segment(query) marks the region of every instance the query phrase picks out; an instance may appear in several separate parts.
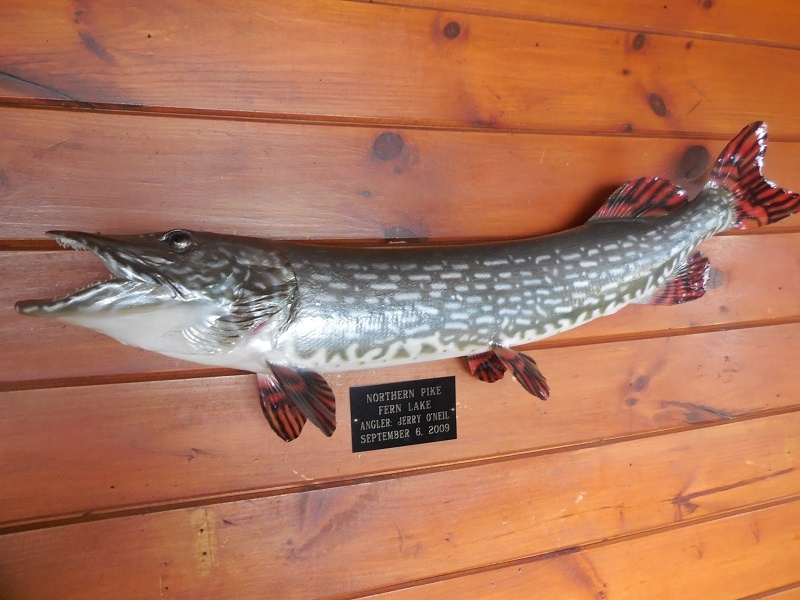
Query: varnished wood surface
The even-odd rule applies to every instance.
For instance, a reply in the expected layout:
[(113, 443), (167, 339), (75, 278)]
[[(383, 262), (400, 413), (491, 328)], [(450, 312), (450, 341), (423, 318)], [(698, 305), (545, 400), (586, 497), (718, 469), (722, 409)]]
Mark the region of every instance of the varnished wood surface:
[[(521, 562), (512, 566), (378, 596), (385, 599), (418, 598), (442, 599), (456, 597), (522, 599), (530, 598), (532, 588), (542, 597), (565, 598), (648, 598), (670, 600), (677, 598), (796, 598), (799, 584), (797, 578), (798, 545), (796, 536), (784, 526), (786, 522), (798, 518), (800, 511), (796, 502), (704, 523), (690, 528), (677, 528), (646, 537), (637, 537), (585, 549), (569, 548), (547, 559)], [(762, 594), (764, 581), (771, 581), (793, 589)], [(709, 577), (709, 571), (719, 575), (719, 579)]]
[[(5, 57), (0, 92), (11, 101), (48, 100), (80, 106), (141, 107), (169, 111), (215, 111), (295, 118), (467, 127), (582, 132), (702, 132), (725, 136), (741, 126), (743, 115), (759, 114), (788, 136), (800, 135), (792, 110), (800, 89), (796, 54), (793, 49), (618, 30), (462, 13), (426, 10), (335, 0), (306, 2), (245, 0), (234, 5), (218, 0), (187, 7), (182, 0), (142, 0), (134, 5), (48, 0), (31, 5), (24, 0), (5, 1), (0, 14), (0, 54)], [(775, 88), (774, 74), (780, 74), (779, 93), (754, 93)], [(783, 14), (775, 10), (773, 21), (783, 21)]]
[[(793, 351), (800, 343), (800, 324), (546, 350), (534, 354), (554, 389), (551, 402), (534, 402), (511, 380), (490, 384), (476, 381), (457, 360), (422, 364), (410, 373), (408, 367), (331, 375), (340, 428), (331, 440), (309, 427), (298, 443), (278, 444), (260, 413), (253, 375), (212, 379), (85, 386), (6, 393), (3, 433), (7, 459), (15, 468), (6, 475), (7, 487), (0, 495), (0, 526), (52, 518), (72, 518), (82, 514), (234, 494), (269, 493), (321, 483), (326, 485), (401, 472), (489, 460), (525, 453), (546, 453), (569, 447), (689, 428), (693, 426), (794, 411), (800, 382), (791, 376), (796, 362)], [(353, 455), (350, 451), (348, 386), (437, 376), (443, 372), (457, 375), (458, 441)]]
[[(446, 0), (190, 3), (180, 0), (121, 3), (11, 0), (0, 5), (0, 484), (0, 598), (310, 598), (796, 598), (800, 589), (799, 379), (795, 376), (800, 335), (800, 216), (763, 230), (720, 236), (702, 244), (712, 263), (711, 289), (702, 300), (675, 307), (634, 307), (529, 347), (554, 390), (547, 403), (530, 397), (510, 378), (491, 385), (475, 380), (458, 359), (328, 376), (338, 400), (338, 429), (331, 439), (310, 426), (290, 445), (275, 438), (260, 412), (253, 375), (183, 363), (124, 346), (85, 329), (17, 316), (14, 301), (69, 292), (105, 275), (92, 255), (58, 250), (43, 234), (53, 228), (132, 234), (181, 227), (286, 239), (463, 241), (515, 238), (549, 233), (583, 223), (619, 183), (645, 174), (666, 177), (696, 194), (724, 142), (752, 120), (768, 120), (772, 139), (764, 172), (783, 186), (800, 190), (798, 8), (788, 1), (761, 6), (739, 0), (595, 3)], [(355, 454), (351, 452), (349, 387), (455, 374), (458, 440)]]
[(733, 43), (759, 44), (798, 48), (795, 25), (800, 17), (800, 7), (793, 3), (777, 2), (766, 4), (755, 4), (746, 0), (705, 1), (689, 0), (675, 0), (667, 2), (656, 0), (633, 0), (586, 2), (579, 0), (565, 0), (557, 3), (544, 0), (507, 0), (501, 4), (487, 0), (383, 0), (383, 4), (439, 9), (567, 24), (574, 24), (633, 31), (666, 33), (678, 36), (722, 39)]
[[(721, 139), (647, 138), (628, 136), (576, 136), (332, 126), (304, 126), (270, 123), (31, 110), (0, 109), (2, 176), (0, 180), (0, 235), (7, 239), (39, 239), (47, 229), (87, 228), (108, 233), (157, 230), (179, 226), (197, 229), (214, 229), (261, 237), (315, 239), (410, 237), (440, 240), (485, 240), (523, 237), (554, 232), (583, 223), (618, 185), (636, 173), (667, 177), (696, 194), (725, 142)], [(765, 173), (786, 187), (800, 189), (800, 141), (771, 143)], [(774, 227), (798, 227), (797, 214)], [(735, 135), (745, 123), (740, 118), (724, 135)], [(777, 138), (792, 132), (772, 126)]]
[[(63, 598), (108, 592), (110, 583), (128, 573), (131, 587), (117, 592), (120, 597), (140, 598), (159, 582), (180, 597), (257, 597), (261, 589), (279, 590), (282, 598), (357, 595), (372, 589), (432, 577), (439, 577), (482, 566), (550, 552), (726, 513), (779, 497), (796, 497), (800, 491), (797, 447), (784, 442), (800, 424), (800, 420), (779, 416), (581, 450), (380, 481), (361, 483), (321, 490), (126, 517), (10, 535), (0, 549), (0, 558), (16, 573), (46, 565), (49, 578), (24, 578), (32, 593), (48, 597), (57, 589)], [(796, 575), (785, 568), (800, 558), (795, 529), (784, 526), (800, 517), (798, 501), (765, 511), (769, 518), (759, 519), (758, 510), (745, 516), (746, 530), (734, 529), (731, 540), (717, 539), (712, 544), (721, 547), (747, 540), (755, 548), (762, 530), (781, 547), (770, 552), (774, 583), (791, 583)], [(102, 572), (77, 578), (69, 572), (72, 560), (88, 563), (105, 562)], [(103, 560), (125, 539), (124, 561)], [(93, 544), (76, 551), (81, 539), (93, 539)], [(626, 550), (642, 558), (634, 542)], [(609, 482), (626, 480), (624, 491)], [(527, 493), (506, 493), (511, 485)], [(64, 561), (65, 549), (72, 548), (72, 555)], [(764, 581), (754, 576), (753, 589)], [(272, 569), (257, 567), (264, 564), (280, 566)], [(765, 555), (750, 560), (760, 563)]]

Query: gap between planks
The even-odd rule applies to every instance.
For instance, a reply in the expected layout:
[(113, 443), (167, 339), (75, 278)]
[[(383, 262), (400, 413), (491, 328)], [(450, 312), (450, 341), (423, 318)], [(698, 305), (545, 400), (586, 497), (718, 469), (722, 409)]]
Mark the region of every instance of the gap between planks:
[(509, 12), (505, 12), (494, 7), (490, 10), (471, 9), (463, 7), (455, 8), (442, 8), (434, 6), (424, 6), (418, 3), (386, 0), (341, 0), (339, 1), (416, 10), (421, 10), (451, 14), (512, 20), (513, 21), (530, 22), (592, 29), (633, 33), (639, 32), (668, 37), (740, 44), (744, 45), (793, 50), (800, 50), (800, 44), (785, 43), (755, 38), (734, 37), (726, 34), (662, 28), (655, 26), (647, 25), (640, 27), (628, 26), (597, 22), (588, 19), (584, 20), (526, 16)]
[[(465, 459), (432, 465), (382, 472), (313, 483), (288, 485), (281, 487), (198, 496), (185, 500), (174, 500), (157, 503), (135, 505), (79, 514), (46, 517), (0, 526), (0, 536), (76, 524), (185, 509), (198, 508), (243, 501), (250, 501), (272, 497), (365, 484), (457, 470), (479, 466), (524, 460), (561, 453), (605, 447), (631, 441), (661, 437), (668, 435), (791, 414), (800, 412), (800, 404), (745, 414), (707, 422), (674, 426), (580, 442), (557, 445), (550, 447), (479, 458)], [(694, 524), (784, 503), (786, 499), (774, 501), (735, 509), (690, 521)], [(628, 534), (619, 539), (635, 539), (651, 532), (672, 529), (672, 524), (643, 532)], [(525, 562), (551, 557), (555, 554), (551, 552), (541, 556), (524, 558)], [(788, 497), (800, 499), (800, 494)], [(509, 566), (505, 564), (490, 567)], [(423, 583), (432, 583), (426, 579)], [(379, 593), (371, 590), (370, 594)]]
[(773, 597), (784, 598), (783, 594), (788, 592), (799, 591), (798, 596), (800, 596), (800, 581), (799, 581), (786, 585), (753, 595), (740, 598), (739, 600), (766, 600)]
[[(435, 576), (369, 590), (362, 590), (355, 594), (343, 594), (330, 597), (326, 600), (357, 600), (361, 598), (373, 598), (382, 594), (421, 587), (462, 577), (492, 572), (497, 570), (523, 566), (533, 563), (599, 548), (616, 545), (660, 534), (700, 525), (711, 522), (790, 504), (800, 501), (800, 493), (783, 498), (723, 511), (714, 514), (655, 527), (645, 530), (611, 537), (579, 545), (565, 547), (544, 553), (527, 556), (508, 561), (489, 564)], [(751, 596), (744, 597), (739, 600), (756, 600), (765, 599), (776, 593), (795, 589), (800, 586), (800, 582)]]
[[(629, 133), (613, 131), (586, 129), (574, 129), (566, 130), (517, 127), (465, 126), (462, 121), (445, 121), (433, 122), (421, 119), (336, 116), (306, 114), (175, 107), (150, 105), (136, 107), (125, 104), (68, 100), (0, 98), (0, 108), (28, 110), (66, 111), (153, 117), (267, 123), (314, 126), (330, 126), (408, 130), (422, 130), (467, 133), (570, 136), (590, 136), (614, 138), (672, 139), (730, 140), (735, 131), (723, 133), (700, 131), (641, 129)], [(800, 136), (770, 134), (770, 142), (800, 142)], [(0, 71), (0, 77), (18, 78), (11, 74)], [(31, 80), (30, 85), (40, 85)]]
[[(401, 590), (411, 589), (466, 576), (490, 572), (501, 569), (518, 567), (545, 560), (598, 548), (620, 544), (643, 538), (668, 532), (696, 526), (715, 521), (790, 504), (800, 500), (800, 495), (796, 494), (787, 497), (725, 511), (693, 519), (656, 527), (646, 530), (612, 537), (580, 545), (566, 547), (544, 553), (496, 563), (399, 584), (351, 594), (334, 596), (327, 600), (355, 600)], [(739, 600), (757, 600), (768, 597), (778, 592), (792, 590), (800, 586), (799, 582), (794, 584), (755, 595), (742, 598)]]

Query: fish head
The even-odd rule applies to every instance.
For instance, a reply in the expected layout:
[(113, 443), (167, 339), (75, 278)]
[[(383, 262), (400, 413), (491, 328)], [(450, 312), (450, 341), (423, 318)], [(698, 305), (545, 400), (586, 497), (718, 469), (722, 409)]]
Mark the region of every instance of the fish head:
[(103, 332), (125, 343), (172, 356), (191, 357), (228, 351), (253, 332), (274, 329), (288, 316), (296, 290), (295, 276), (287, 260), (274, 245), (239, 237), (177, 229), (166, 232), (131, 236), (107, 236), (71, 231), (53, 231), (47, 233), (63, 247), (91, 251), (103, 262), (111, 276), (108, 280), (92, 285), (60, 298), (22, 301), (16, 303), (17, 311), (26, 315), (56, 318)]

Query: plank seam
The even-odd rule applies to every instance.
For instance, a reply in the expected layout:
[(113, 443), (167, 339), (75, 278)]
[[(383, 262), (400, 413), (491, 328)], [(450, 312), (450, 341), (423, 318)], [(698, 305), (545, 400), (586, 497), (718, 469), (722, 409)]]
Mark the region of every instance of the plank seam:
[(665, 329), (643, 332), (599, 335), (572, 340), (568, 339), (561, 341), (557, 340), (536, 342), (535, 344), (518, 347), (524, 351), (533, 351), (547, 349), (577, 347), (600, 344), (678, 337), (745, 330), (763, 327), (777, 327), (794, 325), (800, 323), (800, 315), (789, 316), (767, 320), (763, 319), (710, 325), (701, 325), (679, 329)]
[(739, 600), (758, 600), (767, 599), (781, 593), (800, 589), (800, 581), (799, 581), (782, 586), (778, 588), (774, 588), (764, 592), (740, 598)]
[[(129, 105), (117, 103), (42, 99), (0, 98), (0, 107), (9, 109), (84, 112), (158, 118), (178, 118), (319, 126), (327, 126), (394, 129), (412, 131), (416, 130), (467, 133), (537, 135), (572, 136), (612, 138), (711, 140), (729, 141), (733, 131), (724, 133), (680, 130), (661, 131), (652, 129), (640, 129), (630, 133), (608, 130), (590, 129), (580, 130), (513, 127), (469, 126), (458, 120), (451, 121), (421, 120), (394, 118), (333, 116), (310, 114), (268, 112), (252, 112), (227, 109), (207, 109), (184, 107), (179, 108), (153, 105)], [(778, 134), (770, 135), (770, 142), (800, 142), (800, 136), (789, 136)]]
[(616, 31), (626, 33), (636, 33), (640, 32), (667, 37), (708, 41), (789, 50), (800, 50), (800, 45), (796, 44), (784, 43), (756, 38), (743, 38), (722, 34), (662, 28), (652, 26), (634, 27), (629, 27), (597, 21), (597, 22), (541, 17), (528, 17), (516, 14), (497, 11), (490, 11), (471, 10), (464, 8), (445, 8), (431, 7), (388, 0), (340, 0), (347, 2), (413, 10), (418, 10), (460, 15), (467, 15), (491, 19), (503, 19), (521, 22), (536, 23), (609, 31)]
[(244, 501), (250, 501), (293, 494), (367, 484), (412, 477), (522, 460), (528, 460), (551, 455), (593, 448), (601, 448), (632, 441), (654, 438), (697, 430), (792, 414), (800, 412), (800, 405), (779, 408), (734, 416), (728, 419), (676, 426), (537, 449), (496, 456), (483, 457), (393, 471), (368, 473), (353, 477), (318, 481), (313, 483), (295, 484), (265, 489), (239, 491), (198, 496), (184, 500), (167, 500), (163, 502), (112, 508), (69, 515), (49, 515), (21, 521), (0, 524), (0, 536), (15, 533), (118, 518), (225, 504)]
[[(562, 556), (614, 545), (699, 525), (791, 504), (800, 501), (800, 494), (794, 494), (782, 498), (719, 512), (714, 514), (678, 522), (582, 544), (559, 548), (551, 551), (487, 565), (480, 566), (430, 577), (374, 589), (360, 591), (353, 594), (344, 594), (331, 597), (329, 600), (354, 600), (402, 590), (420, 588), (424, 586), (455, 579), (515, 567), (521, 567), (529, 564)], [(740, 599), (741, 600), (756, 600), (768, 597), (776, 592), (790, 590), (800, 586), (800, 582)]]

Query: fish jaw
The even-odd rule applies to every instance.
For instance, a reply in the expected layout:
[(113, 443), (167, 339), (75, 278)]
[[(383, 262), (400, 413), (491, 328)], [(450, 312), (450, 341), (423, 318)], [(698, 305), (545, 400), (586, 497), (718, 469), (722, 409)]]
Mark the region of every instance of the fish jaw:
[(14, 307), (19, 313), (30, 316), (51, 317), (72, 321), (79, 320), (79, 315), (85, 319), (128, 310), (139, 310), (145, 307), (157, 306), (175, 299), (175, 290), (166, 284), (159, 283), (142, 268), (157, 265), (157, 260), (132, 250), (130, 245), (113, 238), (79, 232), (51, 231), (46, 233), (65, 248), (92, 251), (103, 263), (111, 275), (110, 279), (86, 287), (66, 296), (50, 299), (19, 300)]
[(101, 332), (127, 344), (169, 356), (206, 364), (251, 370), (264, 369), (258, 355), (272, 351), (275, 332), (290, 313), (295, 292), (294, 275), (281, 253), (272, 246), (254, 243), (244, 238), (183, 230), (173, 230), (169, 232), (127, 236), (107, 236), (67, 231), (48, 232), (62, 247), (91, 251), (103, 262), (110, 274), (109, 279), (60, 298), (25, 300), (16, 303), (16, 310), (23, 315), (54, 318)]
[(141, 251), (122, 238), (113, 238), (78, 232), (53, 231), (47, 233), (65, 248), (90, 251), (100, 258), (111, 274), (110, 279), (83, 288), (70, 295), (49, 299), (35, 299), (18, 301), (14, 307), (19, 313), (28, 316), (52, 318), (98, 331), (114, 338), (123, 343), (162, 353), (180, 353), (191, 354), (197, 350), (186, 341), (183, 331), (206, 321), (221, 313), (216, 307), (208, 303), (183, 299), (176, 289), (168, 283), (159, 283), (155, 271), (160, 262), (159, 258)]

